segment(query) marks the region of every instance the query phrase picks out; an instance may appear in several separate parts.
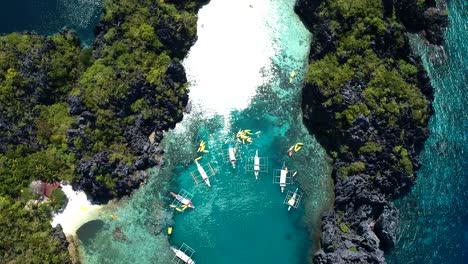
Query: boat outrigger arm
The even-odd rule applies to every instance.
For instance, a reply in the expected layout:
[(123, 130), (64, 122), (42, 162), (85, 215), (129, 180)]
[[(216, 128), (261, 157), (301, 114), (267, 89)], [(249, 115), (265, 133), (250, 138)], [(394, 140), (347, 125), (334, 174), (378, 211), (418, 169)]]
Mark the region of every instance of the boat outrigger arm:
[(186, 198), (185, 198), (182, 196), (178, 194), (176, 194), (172, 192), (170, 192), (171, 196), (172, 196), (182, 204), (188, 207), (193, 209), (195, 208), (190, 199)]
[(281, 192), (283, 193), (286, 186), (286, 182), (287, 178), (288, 170), (285, 165), (285, 162), (283, 162), (283, 164), (282, 168), (280, 172), (280, 184)]
[(289, 204), (288, 209), (289, 212), (291, 208), (295, 206), (297, 193), (298, 192), (298, 188), (297, 187), (293, 195), (287, 202), (288, 206)]
[(256, 178), (257, 181), (258, 179), (258, 177), (260, 169), (260, 159), (258, 155), (258, 151), (257, 149), (256, 154), (254, 158), (254, 174)]
[(174, 247), (171, 247), (172, 251), (174, 252), (176, 257), (183, 261), (184, 263), (189, 264), (195, 264), (195, 263), (191, 258), (191, 257), (186, 254), (186, 253), (181, 250), (178, 249)]
[(199, 161), (195, 161), (195, 162), (197, 166), (197, 168), (203, 180), (204, 180), (208, 187), (211, 187), (210, 182), (208, 176), (206, 172), (203, 168), (198, 162)]
[(236, 165), (235, 149), (230, 145), (228, 151), (229, 155), (229, 159), (234, 169)]

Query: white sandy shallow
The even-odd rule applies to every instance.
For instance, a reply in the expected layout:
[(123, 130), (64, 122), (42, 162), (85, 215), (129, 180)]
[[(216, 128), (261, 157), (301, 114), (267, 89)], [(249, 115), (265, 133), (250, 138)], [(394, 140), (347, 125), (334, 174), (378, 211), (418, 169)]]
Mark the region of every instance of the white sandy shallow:
[(79, 227), (87, 222), (98, 218), (99, 213), (102, 206), (96, 205), (92, 205), (87, 199), (86, 194), (82, 191), (73, 191), (72, 186), (63, 184), (61, 186), (63, 191), (66, 195), (68, 199), (68, 203), (66, 207), (62, 213), (56, 214), (53, 217), (52, 223), (53, 228), (59, 224), (62, 226), (64, 234), (74, 236)]
[[(268, 0), (238, 0), (234, 1), (222, 0), (211, 0), (209, 4), (205, 6), (199, 11), (197, 27), (198, 40), (191, 49), (189, 55), (183, 62), (190, 85), (190, 98), (195, 111), (207, 114), (218, 114), (226, 116), (233, 110), (242, 110), (248, 106), (258, 87), (267, 82), (266, 73), (271, 70), (271, 58), (275, 53), (274, 45), (270, 38), (271, 28), (265, 22), (270, 17), (274, 17), (269, 8)], [(244, 14), (240, 18), (239, 14)]]

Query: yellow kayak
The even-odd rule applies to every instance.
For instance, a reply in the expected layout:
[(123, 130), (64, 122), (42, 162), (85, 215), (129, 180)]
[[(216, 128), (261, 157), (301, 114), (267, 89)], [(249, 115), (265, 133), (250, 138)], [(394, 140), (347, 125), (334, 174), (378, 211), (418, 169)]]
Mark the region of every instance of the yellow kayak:
[(168, 232), (167, 230), (168, 235), (171, 235), (172, 233), (172, 227), (168, 227)]
[(290, 78), (294, 78), (296, 76), (296, 72), (293, 70), (290, 75)]
[(294, 151), (297, 152), (301, 149), (304, 144), (302, 143), (296, 143), (294, 146)]

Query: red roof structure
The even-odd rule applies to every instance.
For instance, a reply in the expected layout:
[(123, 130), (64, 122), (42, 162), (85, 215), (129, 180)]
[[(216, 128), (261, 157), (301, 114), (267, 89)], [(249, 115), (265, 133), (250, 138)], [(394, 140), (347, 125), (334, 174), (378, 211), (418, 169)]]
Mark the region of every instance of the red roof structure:
[(43, 195), (49, 198), (51, 196), (51, 192), (55, 189), (59, 188), (60, 187), (60, 183), (59, 182), (51, 183), (47, 183), (43, 182), (42, 185), (42, 191)]

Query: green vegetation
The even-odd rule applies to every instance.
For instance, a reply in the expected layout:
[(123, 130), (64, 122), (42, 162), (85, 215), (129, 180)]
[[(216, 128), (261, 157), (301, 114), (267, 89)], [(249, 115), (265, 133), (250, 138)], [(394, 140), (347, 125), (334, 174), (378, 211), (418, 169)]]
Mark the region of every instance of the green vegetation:
[(58, 210), (65, 207), (65, 206), (68, 201), (68, 199), (63, 191), (60, 188), (52, 190), (51, 195), (49, 201), (50, 205), (54, 210)]
[(381, 152), (382, 150), (382, 148), (378, 143), (370, 141), (368, 142), (367, 142), (359, 149), (359, 153), (363, 154), (372, 153)]
[(112, 172), (121, 165), (131, 167), (141, 156), (149, 135), (155, 130), (159, 131), (169, 128), (182, 118), (182, 110), (188, 99), (188, 90), (184, 73), (175, 68), (182, 68), (177, 61), (185, 56), (196, 37), (196, 11), (200, 5), (198, 1), (181, 1), (176, 5), (169, 3), (172, 1), (157, 1), (156, 6), (153, 1), (118, 1), (105, 0), (104, 5), (103, 29), (96, 43), (96, 49), (99, 50), (91, 60), (85, 54), (80, 58), (91, 66), (85, 70), (71, 94), (83, 99), (84, 107), (95, 116), (79, 129), (84, 132), (73, 139), (74, 147), (84, 161), (92, 161), (97, 153), (105, 153), (113, 165), (93, 170), (94, 178), (88, 179), (87, 171), (81, 173), (74, 178), (76, 183), (93, 181), (93, 185), (87, 184), (82, 187), (94, 197), (95, 188), (104, 189), (105, 196), (96, 199), (104, 201), (127, 192), (118, 189), (117, 183), (128, 175), (118, 175)]
[(21, 199), (16, 201), (8, 197), (0, 196), (0, 245), (1, 249), (0, 258), (2, 263), (52, 263), (56, 264), (67, 263), (69, 257), (66, 248), (61, 247), (61, 242), (53, 236), (51, 236), (52, 230), (50, 223), (51, 206), (45, 203), (28, 203), (26, 206), (27, 200)]
[(71, 32), (64, 32), (47, 38), (32, 34), (26, 35), (12, 34), (0, 37), (0, 102), (0, 110), (5, 126), (0, 127), (0, 138), (2, 142), (0, 149), (0, 196), (9, 196), (13, 198), (19, 198), (22, 190), (27, 187), (32, 180), (40, 180), (52, 182), (64, 179), (71, 180), (75, 164), (74, 154), (67, 152), (66, 131), (73, 122), (66, 99), (67, 93), (71, 90), (73, 82), (82, 70), (82, 66), (78, 61), (80, 50), (77, 38)]
[(340, 223), (339, 228), (340, 226), (340, 230), (344, 233), (348, 233), (349, 231), (349, 229), (348, 225), (347, 225), (344, 223)]
[[(80, 48), (76, 36), (68, 31), (48, 37), (43, 37), (33, 34), (20, 35), (15, 33), (0, 37), (0, 125), (0, 164), (0, 259), (5, 263), (65, 263), (68, 259), (66, 248), (62, 248), (61, 243), (55, 236), (51, 236), (53, 230), (50, 224), (51, 212), (62, 208), (66, 202), (66, 197), (60, 189), (53, 190), (49, 201), (40, 202), (41, 197), (34, 196), (29, 190), (29, 184), (34, 180), (52, 182), (72, 179), (76, 161), (73, 154), (67, 150), (66, 131), (75, 120), (70, 115), (66, 97), (83, 68), (79, 61)], [(37, 202), (32, 201), (39, 198)]]
[[(34, 195), (29, 189), (30, 182), (40, 180), (48, 183), (64, 180), (75, 182), (97, 201), (105, 202), (109, 199), (127, 194), (129, 189), (139, 187), (131, 182), (135, 161), (145, 160), (142, 170), (154, 163), (148, 162), (155, 154), (147, 150), (148, 136), (154, 131), (160, 133), (182, 118), (182, 110), (188, 99), (185, 75), (178, 61), (184, 57), (196, 37), (196, 13), (202, 1), (105, 0), (101, 27), (94, 47), (82, 49), (76, 35), (68, 31), (46, 37), (35, 34), (8, 34), (0, 38), (0, 263), (67, 263), (69, 258), (65, 248), (50, 225), (51, 212), (61, 209), (67, 202), (65, 194), (59, 189), (53, 190), (49, 199)], [(99, 162), (91, 163), (96, 156), (101, 156)], [(79, 166), (89, 169), (79, 171)]]
[[(319, 33), (311, 47), (323, 47), (326, 52), (312, 49), (312, 59), (305, 77), (306, 89), (311, 89), (315, 106), (305, 107), (307, 116), (307, 109), (315, 109), (317, 113), (312, 119), (312, 128), (318, 130), (318, 135), (323, 134), (325, 144), (329, 144), (329, 150), (336, 162), (340, 162), (337, 168), (339, 176), (343, 179), (350, 175), (366, 173), (366, 169), (373, 168), (374, 164), (368, 164), (371, 159), (374, 163), (377, 157), (385, 153), (391, 153), (394, 146), (412, 144), (412, 138), (428, 135), (427, 124), (431, 113), (430, 100), (421, 92), (421, 84), (417, 76), (421, 69), (416, 60), (409, 57), (409, 47), (404, 28), (394, 14), (384, 9), (383, 0), (331, 0), (321, 2), (315, 13), (306, 15), (314, 16), (312, 20), (324, 22), (311, 25), (313, 31)], [(382, 161), (394, 172), (401, 172), (409, 176), (413, 176), (413, 163), (416, 157), (415, 152), (410, 152), (403, 148), (394, 152), (396, 159)], [(397, 134), (398, 138), (392, 137), (391, 141), (383, 140), (388, 132)], [(334, 142), (328, 142), (327, 138), (333, 138)], [(411, 129), (413, 134), (404, 133)], [(356, 131), (361, 132), (355, 136)], [(368, 175), (375, 178), (376, 175)]]
[(410, 160), (409, 161), (408, 153), (407, 149), (406, 149), (401, 146), (395, 146), (394, 151), (394, 152), (400, 156), (399, 163), (399, 164), (405, 171), (408, 175), (413, 176), (413, 166)]
[(366, 167), (364, 162), (358, 161), (359, 162), (354, 162), (347, 166), (343, 166), (339, 167), (338, 171), (342, 177), (345, 177), (351, 174), (352, 175), (356, 174), (360, 172), (363, 172), (365, 169)]

